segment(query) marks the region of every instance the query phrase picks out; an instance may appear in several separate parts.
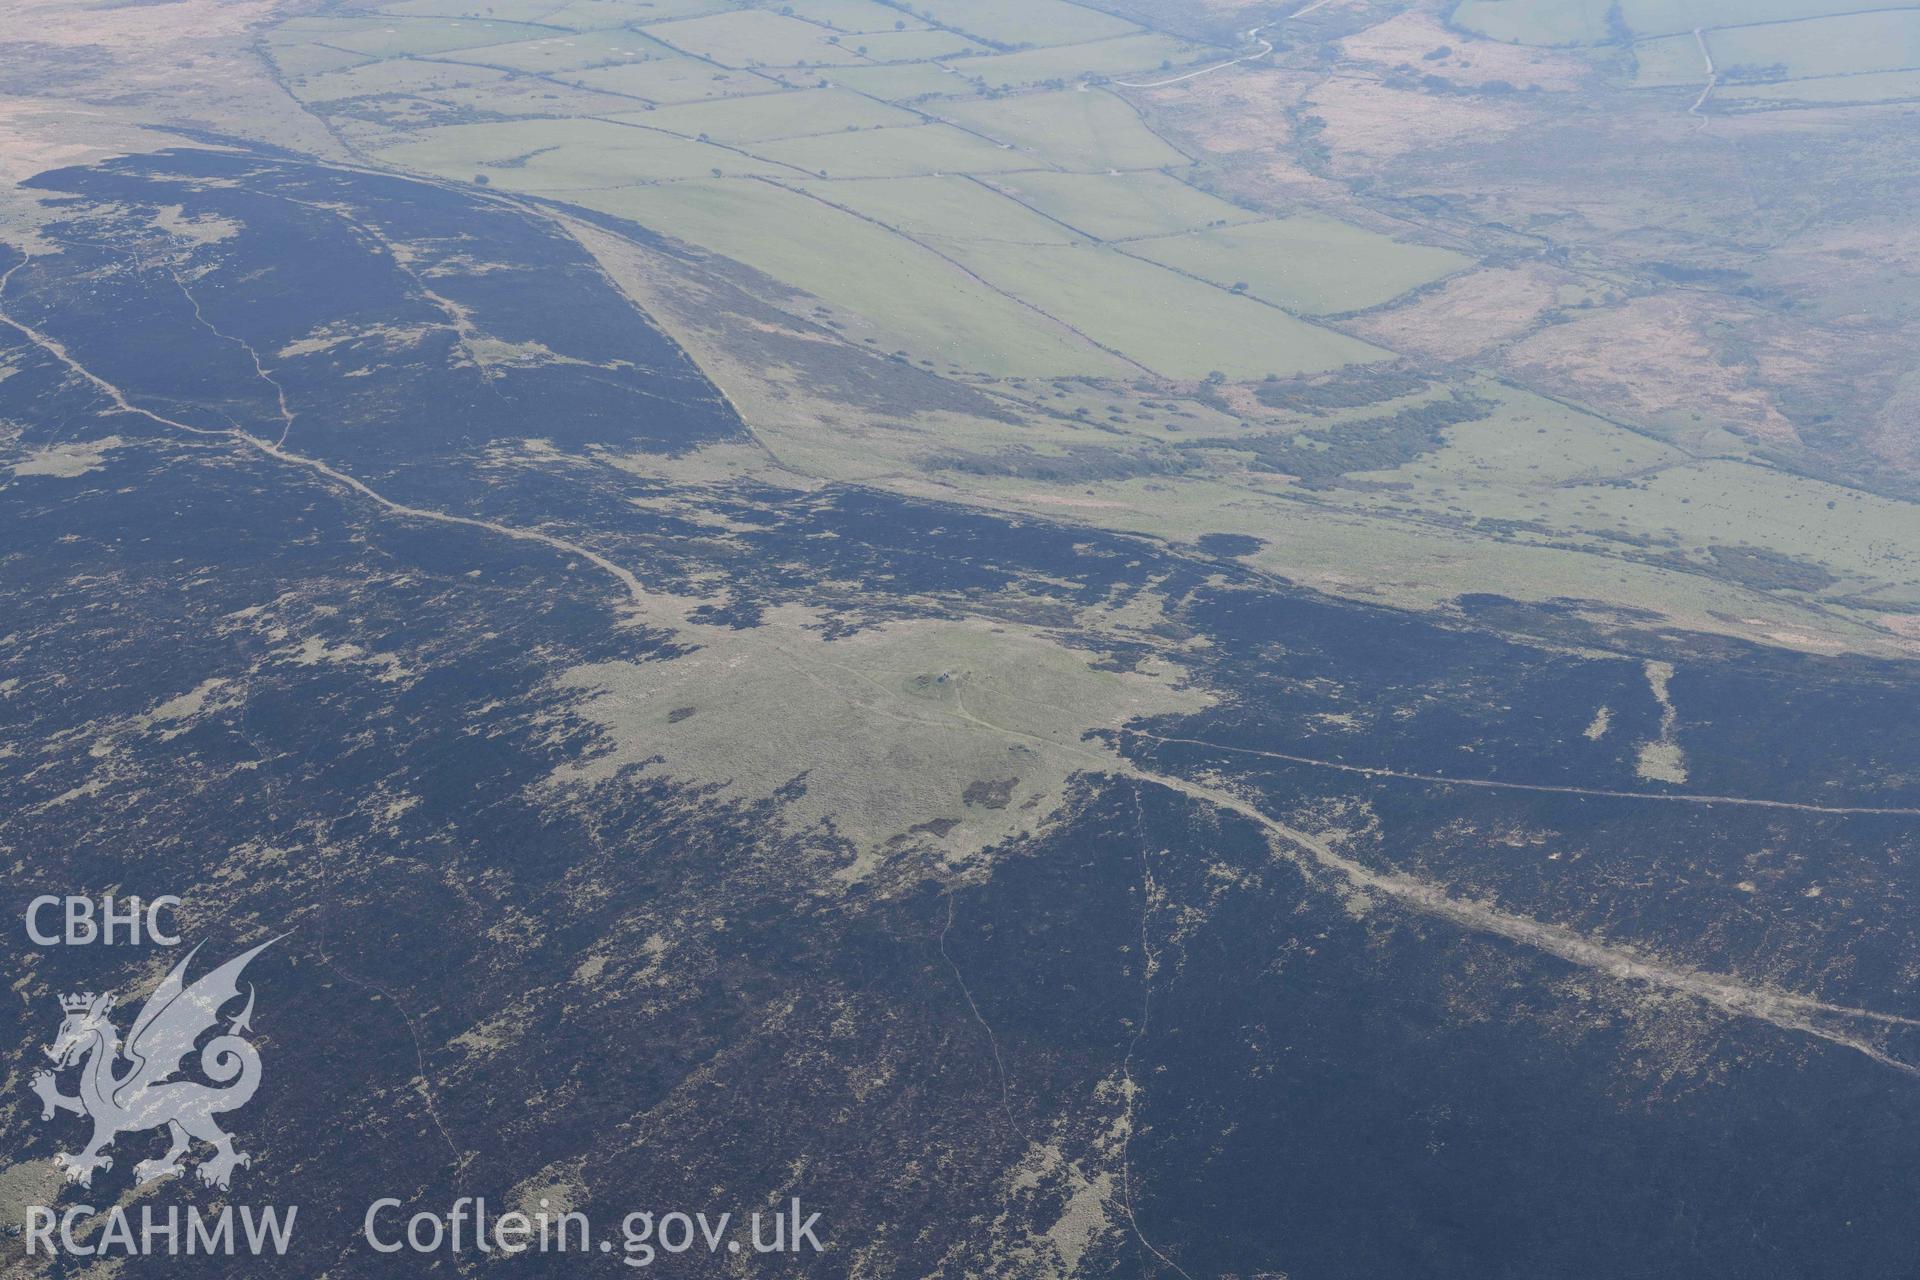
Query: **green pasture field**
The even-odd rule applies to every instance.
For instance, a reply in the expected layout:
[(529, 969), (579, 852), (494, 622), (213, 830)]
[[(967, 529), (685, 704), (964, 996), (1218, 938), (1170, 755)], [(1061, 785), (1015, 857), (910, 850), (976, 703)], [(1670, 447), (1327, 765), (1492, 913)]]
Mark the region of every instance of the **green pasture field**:
[(1674, 33), (1689, 33), (1695, 29), (1785, 21), (1877, 9), (1915, 7), (1910, 0), (1621, 0), (1622, 19), (1635, 34), (1645, 36)]
[(1701, 87), (1705, 84), (1707, 77), (1706, 65), (1695, 36), (1688, 33), (1641, 41), (1632, 46), (1635, 62), (1632, 78), (1633, 86), (1639, 88), (1659, 88), (1681, 86)]
[(601, 30), (627, 27), (651, 21), (659, 21), (665, 16), (654, 11), (656, 7), (617, 0), (574, 0), (536, 16), (536, 21), (577, 31)]
[(533, 22), (551, 28), (581, 31), (622, 27), (737, 8), (732, 0), (398, 0), (378, 6), (380, 13), (416, 17), (444, 17)]
[(643, 62), (566, 74), (565, 79), (583, 86), (637, 97), (661, 104), (678, 104), (738, 96), (775, 94), (782, 91), (778, 83), (753, 73), (723, 70), (694, 58), (668, 57)]
[(300, 32), (287, 41), (276, 36), (268, 42), (271, 56), (281, 75), (293, 80), (308, 79), (368, 64), (370, 60), (364, 55), (331, 48), (313, 42), (313, 37)]
[[(974, 93), (973, 89), (959, 76), (944, 70), (942, 66), (929, 63), (912, 63), (903, 65), (834, 68), (828, 75), (830, 82), (891, 101), (908, 101), (933, 95), (944, 96)], [(956, 64), (964, 67), (964, 59)]]
[(1065, 44), (1140, 32), (1138, 25), (1062, 0), (904, 0), (902, 8), (936, 23), (1002, 46)]
[(1608, 17), (1613, 0), (1462, 0), (1449, 19), (1457, 28), (1503, 42), (1547, 46), (1600, 45), (1613, 37)]
[(896, 32), (892, 31), (843, 37), (842, 44), (877, 63), (902, 63), (987, 53), (986, 47), (962, 35), (953, 32), (923, 29)]
[(660, 44), (635, 33), (623, 31), (594, 31), (570, 34), (550, 34), (533, 40), (465, 49), (448, 55), (449, 60), (537, 73), (554, 73), (676, 56)]
[(1920, 511), (1915, 506), (1762, 466), (1710, 459), (1690, 468), (1665, 471), (1638, 490), (1613, 488), (1595, 496), (1596, 506), (1625, 528), (1675, 527), (1685, 539), (1701, 544), (1760, 546), (1825, 567), (1848, 585), (1876, 591), (1876, 599), (1888, 605), (1910, 605), (1918, 599), (1906, 552), (1920, 542)]
[[(1491, 592), (1531, 600), (1571, 597), (1613, 600), (1721, 629), (1733, 618), (1748, 630), (1797, 629), (1820, 617), (1789, 596), (1766, 595), (1725, 578), (1634, 560), (1640, 550), (1610, 534), (1651, 532), (1668, 538), (1661, 548), (1687, 552), (1695, 565), (1710, 565), (1708, 545), (1767, 547), (1828, 569), (1841, 579), (1832, 594), (1889, 582), (1900, 572), (1897, 555), (1920, 531), (1899, 504), (1733, 460), (1699, 462), (1672, 448), (1552, 402), (1487, 383), (1470, 389), (1497, 402), (1488, 418), (1446, 429), (1447, 445), (1402, 468), (1361, 477), (1393, 484), (1320, 490), (1307, 505), (1283, 478), (1250, 485), (1232, 471), (1055, 484), (1026, 477), (949, 474), (955, 492), (967, 499), (1188, 541), (1206, 532), (1246, 532), (1269, 542), (1253, 562), (1327, 591), (1428, 608), (1465, 592)], [(1493, 520), (1536, 522), (1544, 531), (1463, 527), (1460, 508)], [(1822, 629), (1857, 630), (1847, 614), (1828, 605)], [(1181, 434), (1230, 434), (1212, 422)], [(1908, 531), (1876, 542), (1875, 529)], [(1885, 598), (1894, 605), (1911, 594), (1903, 590)]]
[(458, 18), (480, 20), (544, 23), (550, 26), (573, 26), (570, 22), (557, 21), (549, 17), (559, 6), (558, 0), (396, 0), (378, 6), (380, 14), (411, 18)]
[[(1718, 41), (1733, 30), (1761, 32), (1773, 24), (1831, 17), (1890, 19), (1895, 12), (1920, 10), (1913, 0), (1618, 0), (1619, 26), (1610, 17), (1615, 0), (1463, 0), (1450, 16), (1452, 24), (1463, 30), (1510, 43), (1555, 46), (1608, 44), (1624, 32), (1643, 38), (1687, 34), (1703, 28), (1713, 43), (1716, 60), (1723, 58)], [(1891, 52), (1879, 45), (1871, 21), (1860, 30), (1802, 29), (1788, 39), (1815, 42), (1816, 47), (1799, 47), (1802, 63), (1828, 67), (1817, 71), (1794, 71), (1796, 75), (1839, 74), (1847, 70), (1870, 71), (1914, 64), (1885, 62)], [(1778, 38), (1760, 37), (1742, 52), (1776, 55), (1782, 51)], [(1895, 50), (1906, 42), (1901, 22), (1889, 23)], [(1862, 58), (1874, 63), (1843, 68), (1832, 65)], [(1642, 84), (1680, 83), (1677, 79), (1642, 78)], [(1774, 56), (1771, 61), (1792, 61)]]
[(638, 182), (709, 177), (714, 167), (731, 174), (774, 173), (779, 168), (718, 147), (614, 123), (573, 119), (499, 122), (443, 126), (418, 131), (411, 140), (384, 149), (380, 156), (388, 162), (464, 180), (483, 173), (499, 187), (534, 193), (561, 193), (623, 186)]
[(996, 185), (1023, 203), (1096, 239), (1114, 241), (1203, 229), (1217, 224), (1257, 222), (1263, 216), (1230, 204), (1163, 173), (1150, 171), (1115, 175), (1037, 171), (993, 180)]
[(873, 181), (814, 181), (795, 184), (819, 198), (845, 206), (913, 236), (930, 240), (990, 244), (995, 242), (1068, 244), (1073, 233), (966, 176), (896, 178)]
[(1485, 418), (1446, 427), (1447, 446), (1388, 474), (1437, 491), (1465, 481), (1535, 492), (1544, 496), (1569, 486), (1600, 484), (1690, 462), (1683, 450), (1535, 395), (1483, 380), (1466, 389), (1495, 405)]
[(655, 24), (645, 28), (646, 32), (679, 50), (737, 69), (757, 66), (790, 67), (805, 64), (843, 65), (862, 61), (851, 49), (829, 41), (832, 34), (819, 26), (767, 10), (749, 9), (729, 11), (697, 18)]
[(1202, 379), (1215, 370), (1237, 379), (1314, 372), (1387, 357), (1380, 349), (1309, 324), (1277, 310), (1102, 247), (994, 244), (956, 247), (953, 255), (998, 287), (1060, 319), (1157, 374), (1174, 379)]
[(603, 0), (603, 2), (618, 3), (635, 11), (634, 21), (641, 24), (681, 18), (702, 16), (740, 10), (743, 6), (743, 0)]
[[(1735, 460), (1696, 460), (1671, 447), (1544, 400), (1505, 388), (1481, 387), (1499, 405), (1487, 419), (1446, 428), (1447, 446), (1396, 470), (1371, 474), (1399, 486), (1387, 501), (1406, 510), (1439, 514), (1470, 489), (1475, 516), (1498, 521), (1529, 521), (1567, 540), (1595, 539), (1600, 546), (1620, 534), (1651, 535), (1665, 548), (1701, 554), (1709, 547), (1762, 547), (1826, 569), (1842, 581), (1841, 590), (1891, 589), (1908, 580), (1900, 552), (1920, 536), (1920, 509), (1825, 482)], [(1910, 589), (1885, 596), (1889, 603), (1913, 599)], [(1362, 507), (1377, 507), (1379, 499), (1363, 498)]]
[(437, 90), (432, 95), (433, 101), (469, 111), (482, 120), (491, 115), (558, 118), (607, 117), (632, 111), (640, 104), (633, 98), (581, 88), (557, 85), (549, 81), (489, 68), (469, 69), (495, 78)]
[(989, 88), (1021, 87), (1056, 80), (1074, 80), (1092, 76), (1109, 76), (1160, 68), (1164, 62), (1178, 69), (1210, 55), (1218, 57), (1218, 48), (1156, 34), (1140, 34), (1080, 44), (1050, 47), (994, 56), (954, 61), (952, 65), (970, 79), (983, 76)]
[(1705, 35), (1724, 81), (1791, 79), (1920, 68), (1920, 9), (1849, 14), (1789, 23), (1716, 29)]
[(1028, 152), (999, 146), (945, 124), (930, 124), (909, 128), (880, 129), (824, 135), (752, 145), (753, 154), (817, 175), (833, 178), (888, 178), (951, 173), (987, 173), (1022, 170), (1040, 163)]
[(990, 100), (974, 100), (939, 104), (935, 112), (1003, 142), (1015, 144), (1049, 165), (1080, 171), (1152, 169), (1188, 164), (1187, 158), (1152, 132), (1127, 103), (1109, 93), (1073, 89)]
[(498, 84), (506, 73), (485, 67), (444, 62), (399, 58), (360, 63), (345, 69), (300, 77), (294, 84), (295, 94), (307, 103), (327, 103), (388, 94), (406, 93), (437, 97), (451, 90), (468, 86)]
[(641, 25), (732, 10), (739, 7), (738, 0), (568, 0), (539, 20), (552, 24), (585, 29), (592, 27)]
[(1786, 82), (1763, 84), (1734, 84), (1725, 86), (1718, 98), (1772, 105), (1788, 105), (1798, 103), (1831, 105), (1868, 103), (1920, 99), (1920, 70), (1903, 70), (1828, 77), (1812, 77)]
[[(1871, 634), (1831, 615), (1811, 614), (1804, 606), (1702, 576), (1583, 550), (1517, 542), (1447, 524), (1301, 502), (1284, 488), (1271, 492), (1216, 476), (1168, 476), (1076, 483), (1067, 492), (1074, 502), (1101, 505), (1072, 507), (1050, 502), (1047, 487), (1027, 478), (966, 474), (943, 490), (957, 500), (1032, 512), (1053, 520), (1069, 514), (1106, 528), (1187, 542), (1209, 533), (1241, 533), (1267, 542), (1247, 563), (1331, 594), (1419, 610), (1444, 606), (1467, 594), (1492, 593), (1522, 600), (1591, 599), (1657, 611), (1701, 630), (1755, 632), (1769, 627), (1792, 630), (1810, 626), (1866, 639)], [(1728, 619), (1743, 619), (1739, 628), (1728, 628)]]
[(436, 18), (353, 18), (334, 21), (313, 31), (313, 38), (326, 44), (373, 57), (385, 58), (413, 54), (435, 54), (553, 35), (550, 29), (507, 21)]
[(1473, 264), (1473, 259), (1446, 249), (1403, 243), (1331, 218), (1308, 215), (1128, 243), (1126, 251), (1226, 287), (1243, 282), (1249, 295), (1288, 309), (1309, 314), (1325, 314), (1366, 309)]
[(703, 134), (723, 142), (746, 143), (886, 127), (914, 127), (922, 122), (913, 114), (843, 89), (810, 89), (722, 99), (701, 103), (663, 108), (632, 117), (641, 124), (693, 137)]
[(778, 7), (791, 9), (794, 16), (844, 32), (859, 34), (894, 31), (900, 29), (925, 29), (924, 23), (876, 0), (786, 0)]
[(934, 254), (872, 224), (800, 194), (758, 181), (703, 181), (590, 193), (578, 202), (637, 222), (743, 263), (858, 317), (865, 325), (849, 324), (845, 334), (856, 342), (871, 336), (880, 351), (902, 348), (996, 377), (1125, 376), (1130, 368), (1018, 303), (986, 288)]

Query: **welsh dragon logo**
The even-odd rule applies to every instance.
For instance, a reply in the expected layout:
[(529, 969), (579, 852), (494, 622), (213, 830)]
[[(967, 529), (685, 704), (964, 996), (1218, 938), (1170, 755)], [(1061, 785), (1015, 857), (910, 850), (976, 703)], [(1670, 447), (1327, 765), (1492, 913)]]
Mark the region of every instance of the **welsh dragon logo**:
[(258, 1052), (242, 1033), (249, 1032), (255, 997), (249, 984), (245, 1008), (199, 1050), (199, 1069), (213, 1084), (177, 1078), (204, 1033), (217, 1027), (221, 1009), (238, 997), (241, 972), (272, 940), (243, 954), (188, 985), (184, 977), (198, 946), (176, 965), (148, 999), (135, 1019), (124, 1049), (109, 1016), (116, 1002), (112, 995), (76, 994), (60, 997), (64, 1018), (56, 1038), (44, 1050), (61, 1072), (79, 1063), (82, 1073), (77, 1097), (60, 1093), (54, 1071), (37, 1072), (30, 1085), (43, 1102), (43, 1120), (65, 1111), (88, 1118), (94, 1126), (91, 1141), (78, 1154), (60, 1153), (53, 1158), (69, 1181), (89, 1187), (95, 1171), (112, 1169), (112, 1159), (103, 1153), (120, 1133), (166, 1127), (172, 1145), (161, 1159), (139, 1161), (134, 1172), (140, 1184), (182, 1173), (181, 1159), (195, 1138), (212, 1146), (216, 1154), (201, 1163), (196, 1172), (205, 1185), (226, 1190), (235, 1169), (251, 1164), (213, 1117), (242, 1108), (254, 1095), (262, 1075)]

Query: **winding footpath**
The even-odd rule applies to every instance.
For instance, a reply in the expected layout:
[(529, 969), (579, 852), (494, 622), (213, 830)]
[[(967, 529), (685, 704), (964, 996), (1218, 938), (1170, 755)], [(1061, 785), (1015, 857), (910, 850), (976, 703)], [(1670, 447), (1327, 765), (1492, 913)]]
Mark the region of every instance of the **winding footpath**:
[(1717, 69), (1701, 28), (1696, 27), (1692, 33), (1704, 62), (1707, 78), (1704, 88), (1689, 109), (1689, 114), (1699, 116), (1716, 88), (1718, 77)]
[[(1248, 31), (1249, 38), (1257, 41), (1262, 46), (1256, 52), (1201, 69), (1154, 82), (1136, 82), (1114, 79), (1113, 84), (1129, 88), (1146, 89), (1163, 87), (1203, 76), (1268, 55), (1274, 50), (1272, 43), (1259, 37), (1260, 26)], [(1309, 9), (1315, 8), (1329, 0), (1317, 0)]]
[(1288, 826), (1245, 798), (1221, 787), (1156, 772), (1092, 747), (1066, 743), (1002, 726), (974, 715), (956, 701), (956, 713), (969, 724), (1082, 756), (1091, 770), (1114, 773), (1239, 815), (1264, 830), (1273, 846), (1311, 878), (1331, 876), (1336, 887), (1366, 898), (1385, 898), (1419, 914), (1441, 919), (1465, 930), (1497, 936), (1615, 980), (1692, 997), (1735, 1017), (1749, 1018), (1846, 1048), (1900, 1073), (1920, 1079), (1920, 1068), (1891, 1055), (1866, 1033), (1866, 1028), (1920, 1028), (1920, 1019), (1818, 1000), (1809, 996), (1753, 985), (1738, 979), (1643, 954), (1628, 946), (1592, 937), (1565, 926), (1508, 911), (1489, 903), (1455, 896), (1442, 884), (1402, 873), (1377, 870), (1338, 851), (1326, 837)]
[(1847, 1048), (1902, 1074), (1920, 1078), (1920, 1068), (1892, 1056), (1856, 1027), (1860, 1022), (1886, 1027), (1920, 1027), (1920, 1019), (1820, 1001), (1811, 997), (1752, 986), (1734, 978), (1643, 956), (1626, 947), (1594, 939), (1565, 927), (1502, 910), (1487, 903), (1453, 897), (1442, 886), (1402, 874), (1377, 871), (1336, 851), (1326, 840), (1280, 823), (1252, 804), (1221, 789), (1128, 767), (1128, 775), (1228, 810), (1250, 820), (1296, 852), (1294, 859), (1304, 870), (1331, 873), (1353, 891), (1390, 898), (1411, 910), (1448, 921), (1464, 929), (1498, 936), (1616, 980), (1684, 994), (1704, 1002), (1731, 1016), (1750, 1018)]
[(1833, 805), (1725, 795), (1596, 788), (1478, 778), (1465, 778), (1359, 765), (1328, 759), (1210, 742), (1203, 740), (1163, 736), (1123, 727), (1121, 734), (1164, 744), (1190, 746), (1218, 752), (1252, 756), (1372, 778), (1399, 779), (1433, 785), (1615, 799), (1654, 801), (1710, 806), (1731, 806), (1785, 810), (1826, 815), (1920, 817), (1920, 808), (1895, 806)]
[[(221, 429), (194, 426), (134, 405), (120, 388), (81, 364), (60, 342), (0, 309), (0, 322), (16, 330), (106, 397), (118, 412), (142, 417), (156, 424), (199, 436), (235, 441), (277, 461), (304, 468), (402, 518), (479, 529), (510, 539), (542, 545), (588, 562), (618, 580), (636, 606), (656, 605), (663, 599), (648, 591), (632, 572), (603, 555), (564, 537), (475, 517), (463, 516), (410, 505), (387, 497), (365, 483), (322, 460), (299, 453), (237, 427)], [(24, 261), (0, 276), (0, 298), (4, 298), (5, 287)]]
[[(1239, 64), (1256, 60), (1273, 52), (1274, 45), (1260, 36), (1263, 27), (1254, 27), (1247, 32), (1248, 39), (1257, 42), (1261, 47), (1252, 53), (1201, 69), (1153, 82), (1139, 82), (1115, 80), (1110, 83), (1124, 87), (1140, 89), (1160, 88), (1212, 74)], [(1313, 0), (1309, 4), (1282, 19), (1281, 22), (1289, 22), (1305, 16), (1333, 2), (1333, 0)]]

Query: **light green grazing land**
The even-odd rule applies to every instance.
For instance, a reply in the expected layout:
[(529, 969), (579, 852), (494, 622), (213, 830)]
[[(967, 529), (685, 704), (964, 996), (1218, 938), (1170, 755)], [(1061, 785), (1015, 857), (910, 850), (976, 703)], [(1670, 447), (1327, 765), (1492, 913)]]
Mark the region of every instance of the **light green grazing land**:
[(956, 247), (954, 255), (987, 280), (1115, 350), (1150, 372), (1175, 379), (1200, 379), (1217, 370), (1235, 379), (1314, 372), (1387, 357), (1385, 351), (1306, 323), (1273, 308), (1098, 246), (1010, 245)]
[(921, 62), (901, 65), (835, 68), (828, 75), (829, 82), (890, 101), (909, 101), (926, 97), (971, 94), (974, 90), (956, 73), (945, 69), (945, 64)]
[(413, 140), (384, 150), (380, 157), (388, 162), (462, 179), (484, 171), (494, 184), (514, 190), (552, 194), (601, 189), (647, 179), (655, 181), (707, 177), (715, 167), (738, 174), (788, 172), (769, 162), (749, 159), (723, 148), (611, 122), (564, 120), (455, 125), (416, 131)]
[(1149, 129), (1124, 100), (1105, 92), (1068, 90), (996, 99), (941, 103), (933, 111), (996, 140), (1022, 149), (1039, 163), (1029, 167), (1055, 167), (1085, 172), (1101, 172), (1186, 166), (1188, 159)]
[(753, 145), (754, 153), (810, 175), (840, 178), (883, 178), (952, 173), (989, 173), (1033, 168), (1040, 162), (1028, 152), (1003, 147), (945, 124), (825, 135)]
[(1622, 17), (1629, 29), (1639, 36), (1689, 32), (1695, 29), (1777, 22), (1870, 10), (1913, 7), (1909, 0), (1621, 0)]
[(706, 136), (726, 143), (746, 143), (877, 128), (919, 126), (921, 117), (846, 90), (819, 89), (763, 94), (659, 109), (630, 117), (633, 121), (690, 137)]
[(954, 264), (862, 218), (779, 186), (750, 180), (695, 182), (581, 194), (578, 203), (630, 218), (675, 237), (735, 259), (858, 317), (845, 333), (855, 342), (871, 336), (881, 350), (903, 349), (934, 354), (953, 365), (999, 377), (1122, 376), (1137, 371), (1027, 305), (982, 286)]
[(1140, 172), (1120, 174), (1061, 173), (1038, 171), (992, 180), (1017, 200), (1094, 238), (1113, 241), (1206, 229), (1219, 225), (1260, 221), (1262, 217), (1197, 189), (1162, 172)]
[(1473, 259), (1446, 249), (1402, 243), (1334, 219), (1309, 215), (1129, 243), (1127, 251), (1227, 287), (1242, 284), (1249, 295), (1288, 309), (1310, 314), (1352, 311), (1374, 306), (1471, 265)]
[(668, 104), (700, 101), (724, 97), (772, 93), (782, 89), (777, 82), (751, 73), (718, 69), (711, 64), (693, 58), (673, 57), (634, 64), (570, 73), (562, 78), (585, 87), (642, 98), (655, 103)]
[[(555, 22), (550, 19), (557, 6), (550, 0), (424, 0), (397, 0), (380, 6), (381, 13), (398, 17), (421, 18), (461, 18), (485, 21), (543, 22), (549, 25), (584, 29), (584, 24), (575, 21)], [(632, 6), (622, 6), (630, 12)], [(281, 30), (292, 24), (283, 24)]]
[(1139, 26), (1065, 0), (904, 0), (900, 8), (986, 41), (1006, 46), (1067, 44), (1140, 32)]
[(1081, 44), (1051, 47), (994, 56), (954, 61), (954, 68), (969, 78), (982, 77), (994, 89), (1017, 88), (1056, 80), (1072, 81), (1094, 76), (1112, 76), (1169, 66), (1182, 67), (1209, 56), (1218, 60), (1220, 49), (1152, 33)]
[(1723, 78), (1730, 81), (1791, 79), (1920, 68), (1920, 8), (1895, 11), (1860, 13), (1792, 23), (1717, 29), (1705, 36)]
[(849, 36), (842, 41), (857, 53), (878, 63), (906, 63), (916, 61), (987, 53), (987, 47), (955, 32), (922, 29)]
[(353, 19), (336, 20), (312, 33), (314, 40), (356, 53), (381, 58), (423, 54), (433, 54), (497, 44), (553, 34), (543, 28), (505, 21), (429, 18)]
[(274, 61), (282, 76), (292, 81), (299, 81), (369, 64), (366, 56), (307, 42), (303, 39), (283, 44), (278, 39), (269, 41)]
[(673, 56), (662, 45), (635, 33), (620, 31), (595, 31), (576, 34), (548, 35), (528, 41), (471, 48), (449, 55), (453, 60), (538, 73), (547, 73), (592, 68)]
[(908, 17), (899, 10), (872, 0), (789, 0), (780, 7), (792, 10), (793, 16), (847, 33), (858, 34), (890, 32), (900, 29), (925, 29), (925, 23)]
[(724, 66), (734, 68), (848, 64), (862, 61), (855, 52), (829, 39), (837, 34), (820, 26), (763, 9), (746, 9), (651, 25), (645, 29), (648, 34), (687, 54), (708, 58)]
[(1702, 87), (1707, 81), (1706, 61), (1695, 35), (1688, 33), (1638, 42), (1633, 46), (1634, 64), (1632, 83), (1637, 88), (1662, 88), (1680, 86)]
[(1451, 15), (1451, 23), (1463, 30), (1508, 43), (1547, 46), (1601, 45), (1613, 38), (1608, 18), (1612, 0), (1463, 0)]
[(979, 244), (1068, 244), (1076, 237), (1068, 228), (1032, 212), (973, 178), (961, 176), (899, 178), (875, 181), (815, 181), (798, 184), (817, 197), (852, 209), (918, 239)]
[(1801, 79), (1776, 83), (1727, 86), (1721, 97), (1727, 99), (1753, 101), (1757, 104), (1781, 104), (1804, 103), (1841, 105), (1920, 99), (1920, 71), (1907, 70), (1890, 72)]

